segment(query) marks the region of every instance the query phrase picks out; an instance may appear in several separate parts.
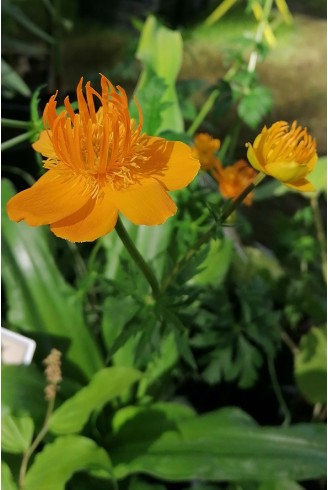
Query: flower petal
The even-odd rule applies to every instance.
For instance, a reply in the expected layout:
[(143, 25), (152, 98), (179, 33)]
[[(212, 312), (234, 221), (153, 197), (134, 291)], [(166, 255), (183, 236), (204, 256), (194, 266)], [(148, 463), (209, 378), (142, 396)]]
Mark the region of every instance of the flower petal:
[(14, 221), (19, 221), (24, 220), (31, 226), (36, 226), (53, 223), (73, 213), (85, 205), (89, 198), (85, 191), (85, 185), (83, 181), (77, 179), (72, 175), (60, 175), (57, 170), (49, 170), (30, 188), (17, 194), (10, 199), (7, 204), (7, 211), (10, 218)]
[(283, 184), (292, 189), (303, 192), (312, 192), (316, 190), (312, 183), (305, 179), (300, 179), (298, 180), (293, 182), (293, 184), (287, 183), (285, 183)]
[(44, 131), (40, 134), (39, 139), (31, 146), (35, 149), (34, 150), (40, 153), (46, 157), (51, 158), (57, 159), (57, 156), (54, 149), (53, 144), (50, 138), (52, 133), (49, 129), (48, 131)]
[(150, 166), (154, 161), (154, 169), (161, 169), (157, 175), (155, 170), (153, 177), (163, 183), (168, 190), (176, 190), (181, 189), (188, 185), (196, 176), (200, 168), (199, 160), (194, 156), (191, 148), (187, 145), (181, 142), (167, 141), (165, 139), (157, 137), (149, 137), (147, 145), (151, 151), (152, 155), (149, 161)]
[(263, 167), (259, 161), (259, 160), (253, 147), (250, 143), (247, 144), (248, 148), (247, 153), (247, 157), (250, 163), (254, 169), (260, 172), (267, 173), (267, 172), (264, 167)]
[(167, 193), (162, 184), (156, 180), (149, 178), (141, 180), (140, 184), (135, 184), (125, 189), (116, 190), (112, 190), (113, 201), (120, 211), (131, 221), (135, 224), (152, 225), (158, 225), (163, 223), (170, 217), (176, 213), (177, 208), (174, 202)]
[(91, 199), (79, 210), (73, 214), (51, 225), (51, 231), (57, 236), (73, 242), (80, 242), (93, 241), (102, 236), (112, 231), (117, 222), (118, 210), (113, 204), (111, 195), (105, 190), (104, 195), (98, 199)]
[(266, 168), (266, 173), (279, 180), (284, 183), (288, 182), (291, 183), (296, 180), (303, 178), (308, 173), (308, 169), (306, 165), (300, 164), (294, 161), (277, 161), (272, 163), (267, 163)]

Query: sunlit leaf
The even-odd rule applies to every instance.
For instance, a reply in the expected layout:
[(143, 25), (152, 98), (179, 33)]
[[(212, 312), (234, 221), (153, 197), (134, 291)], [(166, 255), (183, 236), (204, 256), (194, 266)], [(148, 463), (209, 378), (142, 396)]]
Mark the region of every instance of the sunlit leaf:
[(53, 443), (47, 444), (43, 450), (37, 455), (33, 464), (27, 473), (25, 487), (26, 490), (64, 490), (67, 483), (75, 472), (83, 470), (91, 472), (100, 478), (111, 479), (111, 463), (108, 455), (104, 449), (98, 446), (93, 440), (80, 436), (64, 436), (56, 439)]
[(30, 445), (32, 439), (34, 427), (33, 419), (29, 417), (15, 417), (8, 414), (4, 414), (1, 418), (1, 444), (2, 450), (11, 453), (16, 453), (20, 454), (26, 451)]
[(141, 376), (140, 372), (127, 367), (112, 367), (103, 369), (95, 375), (87, 386), (81, 389), (72, 397), (64, 402), (52, 415), (50, 419), (49, 426), (51, 431), (58, 434), (66, 434), (79, 432), (86, 423), (92, 412), (100, 410), (104, 404), (119, 396), (126, 394), (128, 390)]
[(165, 412), (152, 413), (152, 408), (147, 408), (137, 414), (116, 430), (114, 424), (115, 436), (111, 442), (110, 451), (114, 467), (114, 474), (120, 479), (135, 473), (145, 473), (162, 479), (179, 481), (203, 479), (213, 481), (225, 481), (252, 480), (259, 481), (271, 479), (306, 479), (322, 477), (326, 474), (325, 427), (321, 424), (300, 424), (288, 428), (276, 427), (260, 427), (248, 416), (238, 409), (226, 408), (202, 415), (171, 423), (153, 425), (152, 420), (165, 420)]

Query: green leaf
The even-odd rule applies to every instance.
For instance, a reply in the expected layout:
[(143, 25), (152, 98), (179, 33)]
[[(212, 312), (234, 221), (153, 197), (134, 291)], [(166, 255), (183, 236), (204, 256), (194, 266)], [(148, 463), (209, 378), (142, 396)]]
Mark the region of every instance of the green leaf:
[(45, 381), (44, 377), (33, 364), (28, 366), (20, 365), (2, 365), (2, 374), (1, 378), (2, 382), (2, 396), (1, 403), (3, 412), (21, 416), (26, 414), (31, 415), (36, 422), (40, 423), (44, 418), (46, 411), (46, 402), (44, 398), (44, 393)]
[(159, 78), (163, 79), (167, 87), (163, 93), (160, 100), (160, 104), (167, 104), (166, 109), (161, 112), (162, 122), (155, 132), (158, 133), (164, 130), (173, 130), (178, 132), (182, 132), (184, 128), (182, 114), (179, 105), (175, 83), (182, 64), (183, 47), (182, 38), (180, 32), (171, 30), (158, 24), (154, 16), (149, 16), (144, 25), (136, 54), (136, 58), (140, 60), (144, 66), (138, 82), (135, 94), (138, 98), (140, 93), (144, 91), (155, 73)]
[[(125, 439), (125, 434), (127, 437), (126, 443), (130, 437), (130, 432), (129, 425), (132, 423), (136, 431), (134, 434), (137, 438), (142, 438), (143, 433), (148, 438), (152, 436), (160, 434), (164, 432), (169, 428), (176, 428), (176, 423), (193, 417), (197, 414), (191, 407), (180, 403), (168, 402), (157, 402), (148, 407), (132, 406), (125, 407), (117, 411), (114, 416), (112, 422), (112, 427), (114, 434), (119, 433), (121, 437)], [(137, 425), (134, 419), (144, 422)]]
[(272, 95), (270, 90), (265, 87), (257, 86), (251, 92), (251, 93), (243, 97), (240, 102), (237, 109), (239, 117), (250, 127), (254, 129), (259, 125), (265, 115), (266, 115), (271, 111), (272, 107)]
[(302, 336), (299, 348), (300, 352), (296, 355), (294, 368), (296, 381), (302, 393), (307, 400), (312, 403), (325, 403), (327, 399), (327, 342), (326, 333), (323, 328), (313, 327), (308, 333)]
[(23, 453), (27, 450), (30, 445), (33, 436), (34, 426), (33, 419), (29, 417), (15, 417), (8, 414), (4, 414), (1, 418), (1, 444), (2, 450), (10, 453), (14, 453), (18, 454)]
[(10, 91), (16, 92), (26, 97), (30, 97), (31, 93), (30, 89), (24, 81), (18, 74), (5, 60), (1, 59), (1, 71), (2, 83), (3, 87), (4, 87)]
[[(135, 473), (145, 473), (161, 479), (179, 481), (201, 479), (213, 481), (228, 481), (251, 480), (259, 481), (277, 479), (307, 479), (323, 477), (326, 473), (325, 428), (323, 424), (302, 424), (287, 428), (277, 427), (258, 427), (250, 417), (239, 409), (227, 408), (200, 416), (195, 416), (179, 421), (163, 430), (163, 426), (154, 422), (160, 420), (160, 410), (154, 415), (150, 407), (147, 414), (146, 410), (118, 427), (113, 423), (114, 436), (109, 449), (113, 463), (115, 476), (120, 479)], [(155, 431), (148, 430), (148, 426), (157, 428)], [(165, 420), (165, 412), (161, 418)]]
[(154, 383), (159, 382), (160, 378), (174, 366), (177, 362), (179, 358), (174, 335), (171, 331), (171, 333), (161, 340), (160, 351), (159, 353), (154, 353), (153, 357), (149, 362), (143, 377), (140, 382), (138, 389), (138, 397), (141, 397), (145, 395), (147, 391)]
[[(322, 157), (317, 159), (318, 160), (314, 168), (311, 172), (307, 177), (307, 178), (314, 186), (318, 194), (321, 192), (327, 192), (327, 157)], [(314, 193), (302, 193), (306, 196), (310, 196)]]
[(104, 449), (100, 447), (92, 440), (81, 436), (65, 436), (57, 438), (53, 443), (47, 445), (36, 457), (33, 464), (27, 474), (25, 490), (64, 490), (66, 482), (70, 479), (75, 472), (85, 470), (93, 473), (102, 478), (111, 479), (111, 463), (108, 455)]
[[(17, 329), (38, 334), (43, 334), (48, 352), (51, 347), (56, 347), (60, 350), (68, 349), (63, 358), (75, 363), (88, 378), (104, 365), (92, 334), (84, 322), (82, 302), (77, 296), (73, 288), (66, 283), (58, 269), (48, 242), (51, 237), (50, 232), (43, 227), (30, 227), (22, 223), (11, 222), (6, 213), (6, 203), (14, 193), (13, 187), (9, 181), (2, 180), (2, 272), (8, 306), (8, 323)], [(47, 336), (54, 336), (51, 341)]]
[(229, 269), (232, 257), (233, 247), (233, 242), (228, 239), (224, 239), (211, 240), (208, 253), (204, 261), (201, 266), (201, 271), (190, 280), (190, 284), (203, 285), (218, 285), (223, 282)]
[(262, 482), (258, 488), (258, 490), (304, 490), (304, 487), (300, 486), (297, 482), (288, 480), (278, 480), (274, 481)]
[(103, 369), (96, 374), (87, 386), (81, 389), (72, 397), (63, 403), (52, 415), (50, 419), (49, 426), (51, 431), (58, 434), (66, 434), (79, 432), (86, 423), (92, 412), (100, 410), (104, 404), (119, 396), (124, 395), (138, 379), (140, 379), (141, 373), (133, 369), (126, 367), (113, 367)]
[(10, 469), (8, 465), (4, 462), (2, 460), (1, 465), (1, 486), (3, 490), (18, 490), (18, 488), (15, 482)]
[[(162, 124), (162, 114), (171, 104), (171, 102), (166, 102), (162, 100), (164, 94), (167, 90), (167, 85), (164, 79), (159, 77), (154, 73), (147, 81), (141, 90), (137, 93), (137, 98), (142, 110), (143, 116), (143, 131), (150, 135), (158, 135), (158, 129)], [(138, 119), (138, 113), (135, 101), (131, 100), (131, 118)]]

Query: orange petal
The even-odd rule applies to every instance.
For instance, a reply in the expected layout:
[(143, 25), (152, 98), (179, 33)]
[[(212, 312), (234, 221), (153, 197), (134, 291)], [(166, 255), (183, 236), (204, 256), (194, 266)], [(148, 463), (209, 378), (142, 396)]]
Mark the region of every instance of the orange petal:
[(283, 184), (290, 188), (301, 192), (312, 192), (316, 190), (312, 183), (311, 183), (307, 180), (303, 178), (304, 179), (299, 179), (298, 181), (294, 181), (292, 184), (288, 183), (285, 183)]
[(152, 165), (154, 161), (154, 168), (161, 168), (161, 171), (157, 174), (153, 175), (156, 179), (163, 183), (168, 190), (177, 190), (186, 187), (196, 176), (200, 168), (199, 160), (194, 156), (191, 148), (187, 145), (181, 142), (166, 141), (162, 138), (156, 137), (150, 137), (147, 145), (151, 149), (152, 155), (148, 165)]
[(35, 149), (34, 150), (49, 158), (52, 158), (57, 159), (57, 156), (54, 149), (52, 142), (50, 138), (52, 134), (52, 133), (49, 129), (48, 131), (44, 131), (40, 134), (39, 139), (31, 146)]
[(98, 200), (94, 199), (90, 199), (83, 207), (73, 214), (51, 225), (51, 231), (57, 236), (73, 242), (80, 242), (93, 241), (102, 236), (112, 231), (117, 222), (118, 210), (113, 204), (111, 195), (107, 192)]
[(10, 199), (7, 204), (7, 211), (10, 218), (14, 221), (19, 221), (24, 220), (31, 226), (36, 226), (53, 223), (75, 212), (80, 208), (88, 201), (89, 197), (85, 191), (85, 186), (84, 182), (73, 177), (72, 174), (65, 175), (59, 174), (57, 170), (49, 170), (30, 188), (17, 194)]
[(250, 163), (254, 169), (260, 172), (267, 173), (265, 169), (259, 161), (259, 160), (255, 151), (253, 147), (250, 143), (247, 144), (248, 148), (247, 153), (247, 157)]
[(174, 202), (167, 193), (161, 183), (151, 178), (141, 180), (139, 184), (132, 185), (126, 189), (116, 190), (112, 191), (113, 201), (120, 211), (131, 221), (135, 224), (152, 225), (158, 225), (163, 223), (170, 217), (176, 213), (177, 208)]

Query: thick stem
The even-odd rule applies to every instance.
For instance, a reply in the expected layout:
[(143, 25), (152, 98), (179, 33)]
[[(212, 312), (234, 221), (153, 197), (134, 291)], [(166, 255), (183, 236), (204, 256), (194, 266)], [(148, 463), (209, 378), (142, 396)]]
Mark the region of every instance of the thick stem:
[(127, 232), (120, 218), (119, 217), (115, 228), (117, 233), (123, 244), (134, 261), (141, 271), (148, 282), (152, 289), (153, 294), (154, 298), (158, 297), (160, 293), (158, 282), (152, 270), (135, 246), (133, 242)]
[(243, 201), (248, 194), (265, 178), (266, 174), (262, 173), (259, 173), (255, 178), (253, 182), (246, 187), (237, 198), (229, 202), (223, 212), (221, 216), (221, 223), (223, 224), (227, 219), (233, 212)]
[(48, 431), (48, 426), (50, 417), (53, 411), (54, 406), (55, 402), (55, 397), (48, 401), (48, 406), (47, 411), (43, 425), (40, 431), (37, 435), (33, 442), (24, 455), (22, 461), (19, 473), (19, 486), (21, 490), (23, 490), (25, 485), (25, 478), (29, 461), (32, 455), (39, 444), (43, 439)]

